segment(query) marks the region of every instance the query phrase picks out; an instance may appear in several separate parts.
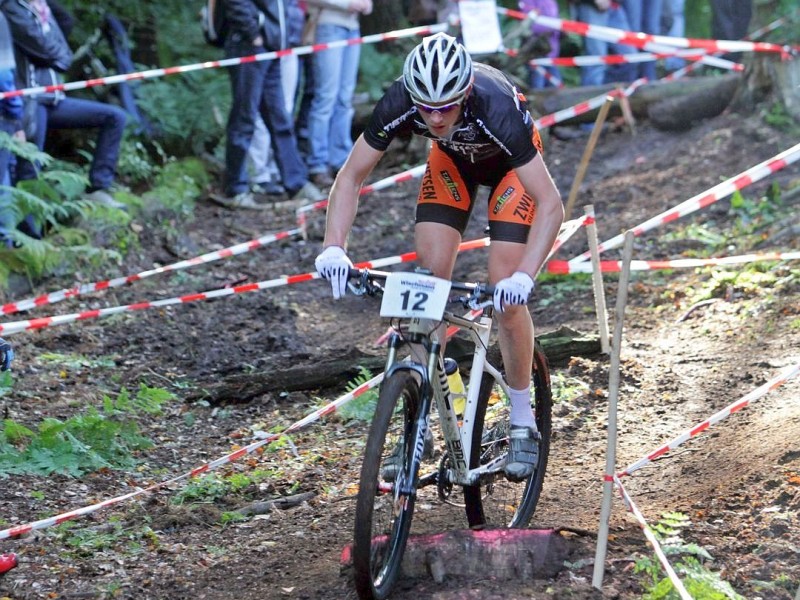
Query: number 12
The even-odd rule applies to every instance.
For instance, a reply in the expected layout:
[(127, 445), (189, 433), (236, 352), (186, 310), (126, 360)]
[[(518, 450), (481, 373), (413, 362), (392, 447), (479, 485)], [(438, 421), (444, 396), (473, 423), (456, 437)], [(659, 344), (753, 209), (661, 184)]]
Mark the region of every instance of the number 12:
[[(414, 295), (415, 301), (411, 309), (414, 311), (423, 311), (423, 308), (429, 297), (428, 293), (424, 292), (415, 292)], [(407, 290), (401, 293), (402, 299), (402, 306), (403, 310), (408, 310), (411, 299), (411, 290)]]

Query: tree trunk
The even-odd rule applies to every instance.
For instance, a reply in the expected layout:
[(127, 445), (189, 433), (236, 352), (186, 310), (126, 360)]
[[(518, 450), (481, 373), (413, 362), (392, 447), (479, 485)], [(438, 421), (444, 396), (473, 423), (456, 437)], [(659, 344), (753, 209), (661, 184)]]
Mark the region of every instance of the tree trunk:
[(791, 60), (783, 60), (775, 54), (760, 53), (755, 55), (748, 65), (742, 85), (738, 89), (731, 105), (734, 110), (745, 112), (753, 112), (758, 104), (778, 103), (785, 107), (786, 111), (796, 122), (800, 122), (800, 62), (796, 58)]
[[(296, 366), (279, 368), (252, 373), (234, 375), (217, 382), (210, 382), (197, 387), (197, 391), (186, 397), (187, 401), (205, 400), (213, 404), (246, 402), (260, 395), (278, 391), (300, 391), (339, 388), (359, 375), (362, 367), (375, 374), (382, 372), (385, 364), (385, 357), (368, 355), (353, 348), (330, 352), (333, 357), (312, 362), (298, 357)], [(550, 364), (555, 366), (564, 365), (574, 356), (590, 356), (600, 353), (600, 344), (598, 336), (583, 333), (563, 327), (555, 331), (538, 336)], [(457, 335), (447, 345), (447, 355), (457, 360), (462, 360), (472, 355), (474, 349), (470, 341)]]
[[(727, 107), (730, 97), (715, 90), (728, 90), (743, 78), (737, 72), (722, 76), (696, 77), (670, 82), (658, 82), (641, 86), (629, 98), (631, 109), (636, 117), (648, 117), (649, 107), (658, 102), (686, 97), (701, 98), (713, 95), (716, 99), (716, 115)], [(619, 86), (613, 85), (558, 89), (550, 88), (541, 91), (529, 92), (527, 95), (537, 113), (541, 115), (550, 114), (579, 104), (598, 95), (612, 91)], [(569, 124), (593, 122), (597, 115), (597, 109), (572, 118), (565, 122)], [(618, 101), (611, 105), (610, 116), (622, 115)], [(701, 112), (706, 116), (712, 112), (707, 105)], [(690, 112), (687, 116), (684, 112), (685, 119), (691, 121), (696, 120)]]

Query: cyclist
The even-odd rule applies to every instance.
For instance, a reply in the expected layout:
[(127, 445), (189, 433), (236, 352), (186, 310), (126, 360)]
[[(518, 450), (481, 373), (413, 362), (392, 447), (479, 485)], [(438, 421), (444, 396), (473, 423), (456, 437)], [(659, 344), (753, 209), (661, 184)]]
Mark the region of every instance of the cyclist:
[(441, 278), (451, 279), (460, 241), (473, 208), (478, 185), (491, 187), (488, 208), (491, 243), (488, 262), (489, 279), (495, 286), (493, 301), (498, 316), (499, 340), (509, 385), (511, 409), (510, 451), (505, 473), (510, 480), (525, 480), (532, 472), (538, 456), (538, 434), (531, 406), (530, 376), (534, 337), (533, 322), (525, 304), (534, 287), (534, 279), (553, 245), (564, 216), (560, 195), (542, 159), (540, 138), (523, 95), (503, 72), (473, 61), (464, 46), (448, 34), (440, 33), (425, 38), (406, 58), (402, 76), (393, 83), (376, 106), (368, 126), (357, 142), (331, 188), (323, 250), (314, 263), (320, 275), (330, 281), (335, 300), (345, 294), (348, 268), (353, 266), (345, 251), (348, 235), (357, 213), (359, 190), (396, 135), (407, 131), (434, 140), (416, 204), (415, 242), (419, 265)]

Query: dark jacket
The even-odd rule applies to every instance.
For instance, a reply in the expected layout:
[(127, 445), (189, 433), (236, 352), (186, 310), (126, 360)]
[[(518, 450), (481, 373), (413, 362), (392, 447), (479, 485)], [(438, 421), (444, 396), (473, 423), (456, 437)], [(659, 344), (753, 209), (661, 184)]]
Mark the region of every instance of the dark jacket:
[(250, 44), (260, 35), (264, 40), (264, 48), (269, 51), (284, 49), (289, 47), (289, 32), (287, 15), (290, 5), (296, 5), (296, 0), (223, 0), (224, 7), (228, 28), (228, 35), (233, 43), (241, 43)]
[[(51, 20), (49, 28), (46, 32), (30, 2), (23, 0), (0, 0), (0, 9), (7, 19), (13, 37), (17, 67), (16, 71), (18, 87), (23, 88), (52, 85), (60, 83), (58, 73), (64, 73), (69, 67), (73, 58), (73, 54), (67, 43), (65, 37), (55, 19)], [(60, 93), (41, 94), (37, 99), (47, 102), (54, 102), (64, 94)]]

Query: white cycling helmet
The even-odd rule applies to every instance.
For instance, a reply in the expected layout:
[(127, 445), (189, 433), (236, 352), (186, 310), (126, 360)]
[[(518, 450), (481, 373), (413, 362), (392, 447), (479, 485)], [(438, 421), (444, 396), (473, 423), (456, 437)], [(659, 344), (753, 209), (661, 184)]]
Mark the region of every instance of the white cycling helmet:
[(463, 96), (468, 90), (473, 78), (472, 60), (465, 47), (453, 37), (441, 32), (424, 38), (421, 43), (410, 52), (405, 61), (403, 72), (404, 85), (415, 102), (428, 103), (440, 103)]

